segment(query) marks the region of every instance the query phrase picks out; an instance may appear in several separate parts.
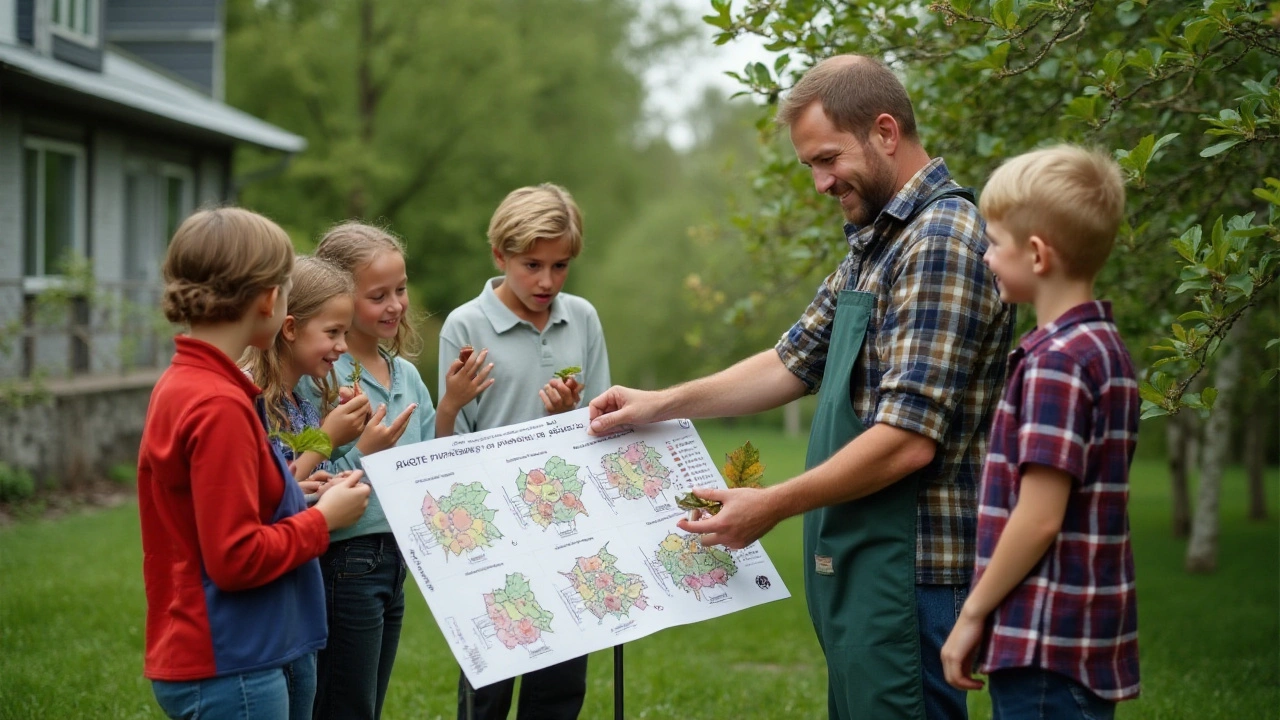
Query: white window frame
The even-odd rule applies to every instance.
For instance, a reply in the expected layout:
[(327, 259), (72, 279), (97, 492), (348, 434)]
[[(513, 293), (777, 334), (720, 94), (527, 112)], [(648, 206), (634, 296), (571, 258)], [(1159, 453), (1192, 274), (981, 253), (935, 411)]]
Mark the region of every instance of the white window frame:
[[(50, 5), (49, 14), (49, 26), (53, 34), (68, 40), (90, 47), (96, 48), (99, 44), (99, 0), (48, 0)], [(83, 12), (82, 20), (85, 26), (83, 29), (77, 29), (70, 21), (70, 16)], [(55, 9), (61, 20), (55, 20)]]
[[(75, 157), (75, 195), (72, 206), (74, 216), (72, 220), (72, 252), (87, 256), (87, 155), (84, 147), (78, 144), (45, 138), (28, 136), (23, 139), (24, 150), (33, 150), (43, 154), (51, 151)], [(24, 292), (33, 293), (60, 286), (65, 282), (65, 276), (50, 274), (44, 266), (45, 242), (44, 194), (47, 163), (42, 161), (37, 165), (36, 186), (37, 199), (35, 205), (39, 208), (35, 221), (37, 244), (35, 261), (36, 275), (26, 275), (26, 257), (22, 258)], [(24, 222), (23, 252), (26, 247), (25, 226)], [(24, 198), (23, 211), (26, 212), (27, 205)], [(24, 193), (26, 192), (24, 171)]]

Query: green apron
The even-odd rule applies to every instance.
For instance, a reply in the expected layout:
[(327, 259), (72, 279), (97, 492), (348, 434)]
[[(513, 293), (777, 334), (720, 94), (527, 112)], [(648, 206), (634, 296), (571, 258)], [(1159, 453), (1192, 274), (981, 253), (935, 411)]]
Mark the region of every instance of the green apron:
[[(805, 587), (810, 614), (828, 664), (830, 718), (865, 718), (872, 720), (920, 719), (925, 717), (915, 591), (917, 478), (914, 474), (862, 499), (807, 512), (804, 519)], [(821, 464), (864, 430), (851, 403), (852, 370), (864, 340), (876, 297), (872, 294), (847, 290), (840, 293), (806, 459), (807, 469)]]

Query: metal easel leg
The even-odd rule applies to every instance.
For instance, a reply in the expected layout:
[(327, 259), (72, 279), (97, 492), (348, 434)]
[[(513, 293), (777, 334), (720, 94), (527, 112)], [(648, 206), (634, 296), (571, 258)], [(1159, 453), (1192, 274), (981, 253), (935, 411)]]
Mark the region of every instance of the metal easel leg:
[(624, 716), (624, 680), (623, 657), (623, 645), (614, 646), (614, 716), (615, 720), (623, 720)]

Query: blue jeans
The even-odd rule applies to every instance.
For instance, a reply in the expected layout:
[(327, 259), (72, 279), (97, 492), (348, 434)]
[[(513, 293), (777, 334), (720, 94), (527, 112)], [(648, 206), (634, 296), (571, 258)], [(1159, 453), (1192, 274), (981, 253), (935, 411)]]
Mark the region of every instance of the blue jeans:
[(1033, 667), (994, 670), (988, 677), (994, 720), (1112, 720), (1115, 712), (1115, 703), (1101, 698), (1074, 680), (1062, 674)]
[(152, 681), (153, 691), (159, 705), (168, 717), (178, 720), (305, 720), (310, 717), (316, 686), (316, 654), (309, 653), (284, 666), (250, 673), (183, 682)]
[(923, 678), (925, 711), (929, 720), (965, 720), (967, 716), (966, 693), (952, 687), (946, 682), (940, 656), (942, 646), (953, 628), (968, 594), (968, 585), (916, 585), (916, 596)]
[[(516, 720), (577, 720), (585, 699), (588, 656), (580, 657), (527, 673), (523, 675)], [(465, 711), (465, 675), (460, 675), (459, 688), (458, 720), (506, 720), (512, 703), (515, 678), (504, 680), (474, 690), (473, 718), (468, 718)]]
[(333, 544), (321, 559), (329, 634), (327, 646), (317, 654), (318, 685), (315, 698), (313, 719), (374, 720), (380, 717), (403, 623), (405, 568), (393, 536), (387, 533), (352, 538)]

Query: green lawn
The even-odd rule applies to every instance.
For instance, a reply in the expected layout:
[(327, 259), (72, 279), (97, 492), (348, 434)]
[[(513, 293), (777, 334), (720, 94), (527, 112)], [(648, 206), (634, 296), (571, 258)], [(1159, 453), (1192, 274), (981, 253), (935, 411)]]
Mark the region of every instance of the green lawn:
[[(1267, 484), (1273, 520), (1256, 524), (1244, 518), (1244, 479), (1240, 472), (1229, 473), (1223, 497), (1220, 569), (1214, 576), (1192, 577), (1181, 571), (1183, 544), (1170, 538), (1167, 481), (1162, 465), (1144, 460), (1135, 467), (1131, 511), (1139, 586), (1143, 698), (1120, 706), (1119, 718), (1274, 718), (1280, 705), (1280, 547), (1276, 517), (1277, 477), (1273, 470)], [(136, 508), (126, 506), (53, 521), (27, 522), (0, 531), (0, 718), (160, 718), (141, 670), (144, 606)], [(626, 646), (626, 716), (633, 718), (815, 718), (825, 714), (825, 670), (802, 600), (798, 522), (792, 520), (775, 529), (765, 543), (794, 597), (699, 625), (666, 631)], [(410, 582), (406, 627), (385, 713), (390, 718), (452, 718), (457, 668), (417, 591)], [(783, 480), (802, 466), (804, 443), (755, 426), (699, 426), (714, 457), (749, 438), (760, 447), (771, 481)], [(593, 655), (585, 719), (612, 717), (612, 665), (609, 651)], [(975, 718), (988, 717), (985, 695), (971, 698)]]

